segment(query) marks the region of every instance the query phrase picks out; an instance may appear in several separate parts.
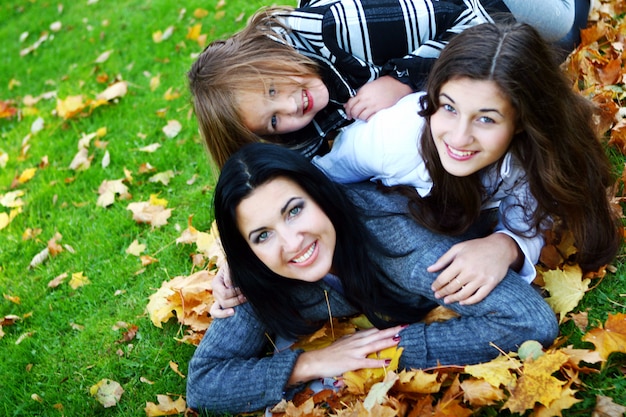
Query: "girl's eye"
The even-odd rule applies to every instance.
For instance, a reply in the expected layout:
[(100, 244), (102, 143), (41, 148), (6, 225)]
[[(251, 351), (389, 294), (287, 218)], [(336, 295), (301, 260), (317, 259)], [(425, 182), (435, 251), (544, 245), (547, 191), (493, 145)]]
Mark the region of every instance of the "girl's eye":
[(443, 104), (442, 107), (445, 111), (454, 113), (455, 111), (454, 107), (449, 104)]
[(277, 117), (276, 115), (272, 115), (271, 118), (271, 125), (273, 129), (276, 129), (277, 125)]
[(481, 123), (485, 123), (490, 124), (495, 123), (494, 119), (491, 118), (486, 116), (483, 116), (479, 118), (479, 120)]
[(274, 87), (270, 87), (268, 91), (269, 96), (272, 97), (276, 95), (276, 89)]

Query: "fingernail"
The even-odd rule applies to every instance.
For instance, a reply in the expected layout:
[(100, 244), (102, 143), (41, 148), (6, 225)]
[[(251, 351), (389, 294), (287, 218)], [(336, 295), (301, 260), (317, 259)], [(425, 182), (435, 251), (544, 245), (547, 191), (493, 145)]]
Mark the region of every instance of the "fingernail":
[(385, 362), (385, 366), (386, 366), (390, 365), (391, 361), (391, 359), (386, 359)]
[(395, 334), (397, 335), (394, 335), (393, 340), (395, 341), (399, 341), (401, 338), (399, 334)]

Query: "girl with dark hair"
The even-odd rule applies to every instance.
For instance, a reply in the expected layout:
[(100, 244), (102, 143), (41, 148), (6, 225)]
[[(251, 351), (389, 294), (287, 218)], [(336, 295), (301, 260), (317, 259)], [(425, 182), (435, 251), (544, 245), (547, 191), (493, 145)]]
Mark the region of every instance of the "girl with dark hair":
[(346, 183), (371, 179), (387, 186), (400, 186), (410, 197), (411, 212), (418, 222), (434, 231), (453, 235), (465, 232), (486, 210), (497, 207), (498, 221), (493, 234), (458, 244), (430, 267), (431, 271), (442, 271), (432, 289), (447, 302), (477, 303), (494, 288), (510, 267), (517, 270), (526, 281), (531, 282), (544, 240), (543, 233), (557, 221), (561, 228), (572, 232), (577, 250), (575, 260), (585, 272), (595, 271), (613, 260), (621, 244), (619, 221), (610, 204), (608, 193), (614, 182), (610, 163), (594, 129), (592, 103), (573, 90), (556, 62), (548, 45), (531, 26), (523, 24), (482, 24), (465, 30), (450, 41), (434, 65), (424, 93), (408, 96), (392, 108), (380, 112), (366, 123), (357, 122), (338, 136), (330, 153), (312, 161), (335, 181)]
[[(233, 281), (247, 297), (249, 302), (237, 306), (235, 315), (226, 319), (214, 318), (189, 364), (186, 399), (189, 406), (199, 410), (234, 413), (249, 412), (272, 406), (313, 380), (337, 377), (350, 370), (385, 366), (387, 360), (367, 358), (369, 354), (393, 346), (404, 348), (399, 365), (403, 368), (423, 368), (437, 365), (478, 363), (492, 359), (501, 351), (515, 351), (525, 340), (534, 339), (547, 346), (559, 332), (555, 315), (539, 294), (511, 271), (482, 302), (467, 306), (456, 303), (450, 306), (460, 317), (443, 322), (427, 324), (418, 321), (439, 303), (430, 287), (437, 275), (425, 269), (457, 242), (483, 232), (477, 227), (460, 237), (448, 237), (434, 233), (418, 225), (408, 211), (407, 197), (397, 193), (381, 193), (373, 183), (363, 183), (346, 188), (333, 182), (301, 155), (284, 147), (261, 143), (245, 146), (224, 164), (214, 195), (215, 218)], [(288, 349), (268, 354), (269, 340), (279, 336), (290, 337), (308, 334), (332, 318), (348, 317), (363, 312), (376, 327), (339, 339), (326, 348), (306, 352)]]
[(571, 32), (577, 35), (579, 27), (573, 27), (577, 4), (572, 0), (310, 0), (300, 1), (297, 8), (283, 7), (262, 9), (254, 15), (247, 26), (230, 38), (213, 42), (200, 54), (187, 74), (200, 132), (214, 161), (220, 168), (229, 156), (244, 144), (263, 140), (278, 143), (297, 150), (309, 157), (328, 152), (328, 142), (338, 130), (356, 119), (366, 120), (378, 111), (394, 104), (402, 97), (420, 89), (435, 59), (448, 41), (463, 30), (474, 25), (507, 18), (531, 24), (553, 42)]

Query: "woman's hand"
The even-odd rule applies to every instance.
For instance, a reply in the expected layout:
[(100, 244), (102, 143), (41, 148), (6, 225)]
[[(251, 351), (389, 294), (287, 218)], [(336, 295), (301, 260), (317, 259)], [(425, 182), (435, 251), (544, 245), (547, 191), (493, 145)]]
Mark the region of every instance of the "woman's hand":
[(247, 301), (246, 297), (241, 293), (238, 287), (233, 287), (229, 272), (228, 264), (226, 262), (219, 270), (212, 282), (212, 290), (215, 301), (210, 309), (210, 315), (215, 318), (225, 318), (234, 315), (234, 311), (233, 307), (243, 303)]
[(390, 76), (384, 76), (367, 83), (359, 89), (355, 97), (350, 98), (344, 106), (347, 116), (352, 119), (368, 120), (372, 116), (378, 111), (392, 106), (398, 102), (401, 98), (413, 92), (410, 86), (404, 84)]
[(468, 305), (478, 303), (492, 291), (506, 275), (509, 268), (516, 270), (520, 268), (524, 259), (523, 254), (514, 240), (508, 235), (501, 233), (494, 233), (484, 238), (475, 239), (456, 244), (427, 269), (430, 272), (442, 271), (431, 287), (437, 299), (442, 298), (446, 304), (457, 302), (463, 305)]
[(288, 383), (290, 385), (298, 384), (319, 378), (341, 376), (344, 372), (367, 368), (381, 368), (389, 365), (391, 358), (372, 359), (366, 357), (370, 354), (397, 345), (400, 340), (400, 331), (407, 326), (398, 326), (382, 330), (374, 328), (357, 332), (339, 339), (326, 348), (304, 352), (298, 357)]

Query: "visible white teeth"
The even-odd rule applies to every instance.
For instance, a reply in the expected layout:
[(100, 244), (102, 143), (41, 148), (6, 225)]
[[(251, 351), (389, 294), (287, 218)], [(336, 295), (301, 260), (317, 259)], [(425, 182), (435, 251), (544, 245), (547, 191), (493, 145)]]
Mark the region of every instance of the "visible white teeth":
[(303, 90), (303, 111), (307, 111), (309, 103), (308, 96), (306, 93), (307, 92)]
[(316, 245), (316, 243), (312, 245), (311, 245), (307, 252), (305, 253), (301, 256), (292, 260), (292, 262), (297, 263), (301, 263), (309, 259), (315, 249)]
[(472, 155), (475, 152), (469, 151), (460, 151), (450, 147), (448, 148), (452, 154), (462, 157), (464, 157)]

